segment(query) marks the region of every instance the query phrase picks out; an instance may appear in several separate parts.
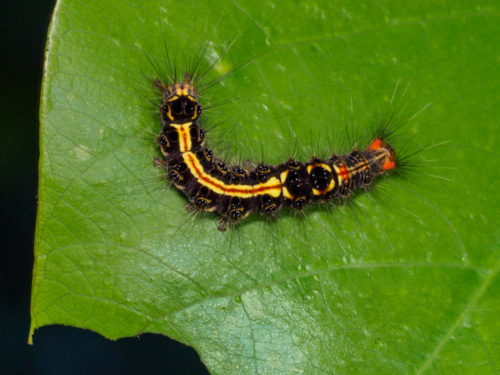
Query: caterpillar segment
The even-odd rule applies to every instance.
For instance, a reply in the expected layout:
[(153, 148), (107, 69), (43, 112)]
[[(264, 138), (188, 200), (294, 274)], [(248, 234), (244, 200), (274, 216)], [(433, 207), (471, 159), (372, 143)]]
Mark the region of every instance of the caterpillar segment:
[(168, 181), (184, 193), (189, 200), (188, 210), (216, 212), (220, 215), (219, 230), (224, 231), (229, 223), (236, 223), (255, 213), (274, 218), (282, 207), (300, 210), (310, 204), (348, 197), (354, 191), (370, 185), (376, 177), (395, 167), (396, 156), (393, 148), (381, 139), (377, 138), (364, 150), (355, 150), (345, 155), (333, 155), (325, 160), (314, 158), (308, 162), (302, 162), (291, 159), (279, 165), (258, 164), (256, 167), (227, 165), (224, 161), (216, 158), (212, 150), (205, 147), (205, 130), (200, 127), (197, 122), (201, 113), (201, 106), (198, 101), (198, 95), (192, 83), (192, 77), (186, 74), (184, 82), (168, 85), (156, 80), (154, 84), (162, 93), (163, 100), (162, 111), (162, 130), (156, 141), (165, 159), (161, 161), (156, 157), (154, 164), (165, 169)]

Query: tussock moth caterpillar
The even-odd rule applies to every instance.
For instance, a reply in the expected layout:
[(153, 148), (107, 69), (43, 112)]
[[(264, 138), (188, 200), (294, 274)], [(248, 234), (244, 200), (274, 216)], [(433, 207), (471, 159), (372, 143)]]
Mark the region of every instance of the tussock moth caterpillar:
[(166, 171), (168, 181), (185, 194), (189, 201), (187, 210), (217, 212), (220, 218), (219, 230), (224, 231), (228, 223), (237, 223), (254, 213), (274, 218), (282, 208), (301, 210), (309, 204), (345, 199), (354, 192), (371, 185), (375, 178), (396, 167), (396, 152), (382, 137), (374, 138), (365, 149), (352, 151), (344, 155), (332, 155), (325, 159), (314, 158), (308, 162), (302, 162), (292, 159), (277, 165), (261, 164), (254, 166), (229, 165), (225, 161), (216, 157), (211, 149), (205, 147), (206, 132), (198, 123), (202, 110), (193, 74), (186, 73), (183, 79), (165, 83), (160, 80), (155, 80), (154, 85), (162, 94), (161, 114), (162, 128), (156, 141), (165, 159), (154, 158), (154, 164)]

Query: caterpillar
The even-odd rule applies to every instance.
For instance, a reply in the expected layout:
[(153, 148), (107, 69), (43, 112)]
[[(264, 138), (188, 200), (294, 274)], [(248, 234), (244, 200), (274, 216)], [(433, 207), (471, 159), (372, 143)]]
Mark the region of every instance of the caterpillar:
[(247, 165), (229, 165), (222, 160), (215, 157), (213, 151), (205, 146), (206, 131), (197, 123), (203, 110), (196, 90), (193, 75), (186, 73), (183, 79), (167, 84), (157, 78), (152, 85), (162, 93), (161, 115), (162, 129), (156, 140), (164, 159), (154, 157), (154, 165), (165, 169), (167, 180), (186, 195), (189, 201), (186, 207), (189, 211), (200, 211), (217, 212), (219, 216), (218, 230), (225, 231), (228, 224), (238, 223), (253, 213), (272, 218), (283, 208), (301, 210), (309, 204), (345, 199), (355, 191), (371, 185), (376, 177), (396, 167), (396, 154), (393, 148), (380, 137), (376, 138), (363, 150), (354, 150), (344, 155), (332, 155), (326, 159), (313, 158), (308, 162), (302, 162), (292, 159), (278, 165), (259, 164), (255, 166)]

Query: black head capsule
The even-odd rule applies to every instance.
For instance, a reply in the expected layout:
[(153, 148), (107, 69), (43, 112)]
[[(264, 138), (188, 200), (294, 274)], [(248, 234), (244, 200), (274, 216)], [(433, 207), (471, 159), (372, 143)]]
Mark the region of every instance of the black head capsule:
[(175, 83), (171, 85), (166, 85), (158, 80), (154, 82), (154, 86), (158, 88), (162, 93), (163, 98), (162, 111), (162, 117), (164, 120), (176, 123), (184, 123), (190, 121), (194, 121), (198, 119), (201, 113), (201, 107), (198, 101), (198, 94), (194, 88), (191, 76), (186, 75), (185, 82)]

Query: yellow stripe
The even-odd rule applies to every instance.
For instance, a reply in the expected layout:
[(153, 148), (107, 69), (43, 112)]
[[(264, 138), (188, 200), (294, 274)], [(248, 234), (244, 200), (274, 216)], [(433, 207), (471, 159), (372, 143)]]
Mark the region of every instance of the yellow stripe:
[(368, 168), (368, 164), (366, 162), (362, 161), (355, 165), (348, 168), (351, 173), (357, 173), (360, 171), (362, 171)]
[(171, 124), (171, 126), (175, 128), (177, 130), (179, 141), (180, 152), (182, 153), (190, 151), (192, 147), (192, 143), (190, 133), (190, 128), (192, 124), (190, 121), (189, 123), (181, 124)]
[(206, 173), (193, 152), (183, 152), (183, 158), (191, 173), (201, 185), (205, 186), (214, 192), (221, 195), (225, 195), (243, 198), (250, 198), (254, 196), (267, 194), (275, 198), (279, 197), (281, 194), (281, 184), (277, 177), (273, 177), (264, 183), (262, 183), (255, 185), (242, 185), (232, 184), (228, 185)]

